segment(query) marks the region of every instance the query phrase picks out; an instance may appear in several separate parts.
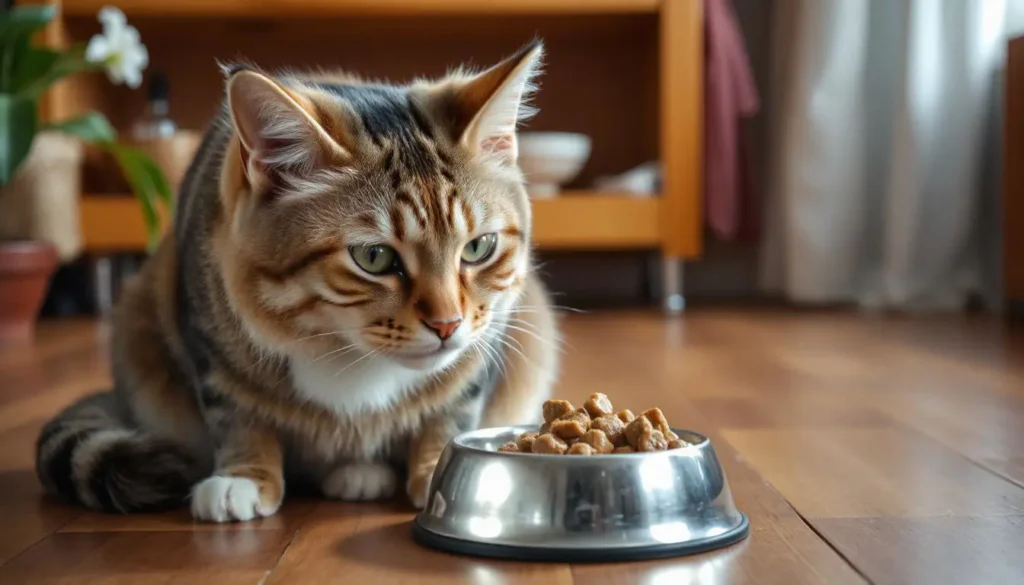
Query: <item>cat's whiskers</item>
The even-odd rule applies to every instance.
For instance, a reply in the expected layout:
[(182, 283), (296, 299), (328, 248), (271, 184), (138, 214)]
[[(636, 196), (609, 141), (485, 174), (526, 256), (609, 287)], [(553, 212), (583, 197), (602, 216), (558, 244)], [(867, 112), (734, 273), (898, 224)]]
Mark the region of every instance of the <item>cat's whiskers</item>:
[[(505, 327), (529, 335), (538, 341), (561, 353), (565, 354), (566, 352), (563, 346), (566, 342), (560, 339), (557, 341), (546, 339), (539, 334), (534, 330), (514, 325), (507, 321)], [(527, 322), (513, 319), (512, 322), (518, 322), (524, 325), (528, 325)], [(573, 346), (568, 346), (572, 349), (576, 349)]]
[(503, 377), (507, 376), (507, 372), (500, 353), (493, 347), (489, 343), (486, 337), (481, 337), (479, 341), (481, 345), (480, 346), (492, 359), (499, 370)]
[(503, 333), (499, 336), (495, 337), (495, 341), (499, 342), (504, 346), (518, 355), (529, 365), (534, 365), (532, 361), (519, 349), (512, 345), (508, 340), (519, 342), (518, 341)]
[(351, 363), (337, 371), (334, 375), (335, 378), (348, 369), (368, 358), (371, 358), (381, 353), (383, 349), (382, 347), (379, 347), (365, 354)]
[[(341, 348), (326, 352), (315, 358), (311, 361), (314, 363), (326, 357), (343, 352), (341, 355), (345, 355), (355, 349), (358, 345), (353, 343), (345, 346)], [(341, 357), (340, 355), (335, 357)]]

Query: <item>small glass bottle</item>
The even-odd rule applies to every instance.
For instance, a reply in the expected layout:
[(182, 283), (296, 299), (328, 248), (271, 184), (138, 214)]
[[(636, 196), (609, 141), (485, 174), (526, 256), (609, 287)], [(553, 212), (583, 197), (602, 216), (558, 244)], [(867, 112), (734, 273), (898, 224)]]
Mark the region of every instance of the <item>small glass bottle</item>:
[(148, 101), (145, 115), (134, 124), (132, 130), (132, 137), (137, 141), (157, 140), (171, 138), (177, 131), (177, 125), (169, 115), (169, 86), (167, 78), (162, 72), (156, 72), (151, 76), (148, 86)]

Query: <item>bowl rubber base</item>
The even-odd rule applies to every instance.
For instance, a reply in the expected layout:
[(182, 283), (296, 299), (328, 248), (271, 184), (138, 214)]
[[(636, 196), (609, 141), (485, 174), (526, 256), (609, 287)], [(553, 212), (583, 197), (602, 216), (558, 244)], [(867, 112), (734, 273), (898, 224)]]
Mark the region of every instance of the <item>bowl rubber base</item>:
[(413, 539), (421, 545), (441, 551), (462, 555), (516, 561), (578, 563), (635, 561), (675, 557), (702, 553), (732, 545), (744, 539), (749, 534), (749, 522), (746, 515), (741, 514), (741, 523), (730, 531), (713, 537), (697, 541), (673, 544), (661, 544), (646, 546), (612, 547), (581, 549), (529, 547), (501, 545), (472, 541), (439, 535), (424, 528), (414, 519), (412, 526)]

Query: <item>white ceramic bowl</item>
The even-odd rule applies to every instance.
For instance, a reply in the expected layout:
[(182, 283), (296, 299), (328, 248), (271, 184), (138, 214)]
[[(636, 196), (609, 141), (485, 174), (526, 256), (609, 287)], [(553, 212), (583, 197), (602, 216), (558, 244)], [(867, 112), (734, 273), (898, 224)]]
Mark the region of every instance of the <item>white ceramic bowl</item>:
[(518, 136), (519, 164), (527, 179), (529, 194), (534, 197), (552, 196), (558, 193), (561, 186), (573, 180), (578, 174), (590, 156), (591, 148), (591, 139), (583, 134), (563, 132), (525, 132)]

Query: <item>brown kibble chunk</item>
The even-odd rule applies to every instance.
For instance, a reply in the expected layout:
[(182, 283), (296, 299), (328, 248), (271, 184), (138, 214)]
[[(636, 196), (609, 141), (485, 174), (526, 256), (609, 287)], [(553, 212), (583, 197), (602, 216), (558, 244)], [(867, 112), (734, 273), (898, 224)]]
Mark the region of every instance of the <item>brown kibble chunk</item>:
[(650, 436), (654, 429), (649, 419), (642, 417), (635, 419), (627, 425), (624, 431), (629, 445), (638, 450), (642, 450), (639, 445), (643, 441), (649, 441)]
[(615, 413), (614, 412), (612, 404), (608, 396), (602, 393), (593, 393), (585, 403), (584, 407), (589, 415), (594, 419)]
[(597, 453), (595, 449), (588, 444), (583, 442), (578, 442), (571, 447), (568, 451), (568, 455), (593, 455)]
[(685, 448), (691, 444), (673, 432), (662, 410), (656, 407), (645, 410), (638, 416), (628, 409), (615, 413), (610, 398), (604, 393), (592, 393), (581, 407), (574, 407), (570, 401), (555, 399), (543, 403), (543, 423), (539, 428), (539, 432), (525, 432), (499, 447), (499, 452), (520, 453), (589, 455), (633, 453)]
[(564, 440), (577, 439), (582, 436), (587, 432), (587, 425), (577, 420), (557, 420), (552, 423), (551, 428), (551, 432)]
[(580, 441), (591, 446), (597, 453), (605, 454), (613, 452), (615, 447), (613, 443), (603, 431), (592, 429), (584, 434)]
[(498, 449), (499, 452), (520, 452), (520, 449), (517, 443), (511, 441), (502, 445)]
[(654, 430), (647, 436), (641, 438), (637, 446), (637, 450), (642, 452), (659, 451), (667, 450), (668, 442), (664, 435), (661, 431)]
[(591, 430), (599, 430), (606, 434), (609, 440), (615, 445), (620, 446), (626, 444), (626, 438), (624, 434), (625, 423), (615, 416), (610, 415), (594, 419), (591, 424)]
[(684, 448), (689, 444), (687, 442), (677, 438), (675, 439), (669, 440), (667, 448), (670, 450)]
[(579, 438), (589, 430), (590, 422), (590, 417), (583, 409), (579, 409), (574, 412), (558, 420), (552, 421), (551, 426), (551, 432), (563, 439), (568, 439)]
[(535, 439), (532, 445), (532, 452), (544, 454), (564, 454), (568, 448), (565, 442), (551, 433), (539, 436)]
[(585, 408), (581, 407), (576, 409), (571, 417), (562, 417), (565, 418), (573, 418), (584, 422), (589, 427), (592, 418), (586, 410)]
[(531, 452), (533, 443), (538, 437), (540, 433), (534, 432), (526, 432), (518, 437), (517, 442), (518, 449), (522, 452)]
[(661, 431), (665, 436), (672, 432), (667, 420), (660, 408), (651, 408), (640, 415), (650, 420), (656, 430)]
[(575, 409), (571, 403), (565, 400), (548, 400), (543, 405), (543, 418), (545, 422), (549, 423), (553, 421), (564, 417), (573, 413)]

